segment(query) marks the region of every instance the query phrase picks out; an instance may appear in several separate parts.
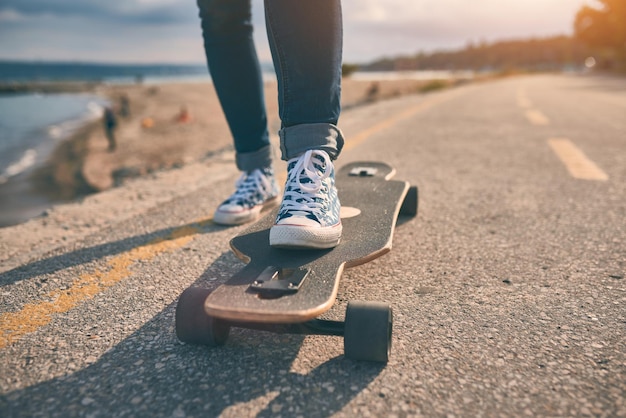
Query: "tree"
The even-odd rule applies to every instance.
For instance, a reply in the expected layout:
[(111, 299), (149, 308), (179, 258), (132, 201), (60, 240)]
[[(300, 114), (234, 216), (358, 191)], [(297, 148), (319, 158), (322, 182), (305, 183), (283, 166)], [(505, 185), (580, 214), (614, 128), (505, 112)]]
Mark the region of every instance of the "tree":
[(607, 60), (607, 67), (612, 66), (624, 70), (626, 69), (626, 0), (597, 0), (600, 4), (599, 8), (585, 6), (577, 13), (574, 24), (575, 35), (578, 39), (597, 51), (603, 59)]

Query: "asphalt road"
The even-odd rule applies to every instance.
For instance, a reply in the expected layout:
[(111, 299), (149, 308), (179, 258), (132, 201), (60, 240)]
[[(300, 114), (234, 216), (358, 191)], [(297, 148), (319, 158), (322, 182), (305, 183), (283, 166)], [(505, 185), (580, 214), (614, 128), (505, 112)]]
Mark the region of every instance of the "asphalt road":
[(626, 416), (626, 79), (569, 75), (540, 75), (476, 83), (430, 94), (405, 97), (345, 111), (340, 124), (349, 141), (337, 165), (356, 160), (382, 160), (396, 167), (396, 176), (420, 187), (419, 217), (399, 223), (391, 254), (345, 272), (337, 305), (327, 315), (341, 319), (347, 300), (389, 301), (395, 316), (392, 358), (386, 366), (346, 360), (340, 337), (278, 335), (235, 329), (226, 345), (218, 349), (184, 345), (174, 335), (174, 313), (178, 295), (191, 284), (214, 288), (243, 266), (228, 250), (228, 239), (242, 229), (215, 226), (209, 221), (213, 209), (229, 192), (236, 177), (231, 156), (217, 158), (205, 167), (209, 181), (201, 188), (149, 208), (45, 253), (22, 254), (19, 268), (8, 263), (0, 272), (0, 417), (57, 417), (162, 416), (166, 417), (329, 416)]

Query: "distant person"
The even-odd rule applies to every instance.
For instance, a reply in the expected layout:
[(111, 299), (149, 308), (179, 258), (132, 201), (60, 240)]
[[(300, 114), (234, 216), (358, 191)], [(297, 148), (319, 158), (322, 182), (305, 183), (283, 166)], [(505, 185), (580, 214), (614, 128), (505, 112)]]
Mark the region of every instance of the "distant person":
[(105, 134), (108, 141), (108, 151), (111, 152), (115, 151), (116, 147), (115, 130), (117, 125), (117, 121), (115, 115), (113, 111), (110, 107), (106, 107), (104, 111), (104, 124)]
[[(265, 0), (265, 10), (267, 31), (278, 83), (279, 115), (281, 120), (280, 139), (281, 158), (288, 162), (288, 174), (281, 205), (269, 237), (269, 245), (290, 248), (332, 248), (339, 243), (342, 232), (333, 161), (339, 156), (345, 139), (337, 126), (340, 111), (342, 44), (342, 17), (340, 0), (297, 1), (293, 0)], [(272, 166), (272, 152), (269, 139), (262, 76), (252, 36), (251, 7), (250, 0), (198, 0), (206, 57), (213, 82), (234, 139), (237, 167), (242, 171), (234, 193), (217, 208), (213, 218), (216, 223), (230, 225), (242, 224), (256, 219), (263, 208), (278, 204), (279, 188), (276, 183)]]
[(370, 84), (370, 85), (367, 90), (366, 95), (366, 100), (371, 102), (372, 101), (376, 101), (378, 98), (380, 91), (380, 87), (379, 82), (375, 81)]

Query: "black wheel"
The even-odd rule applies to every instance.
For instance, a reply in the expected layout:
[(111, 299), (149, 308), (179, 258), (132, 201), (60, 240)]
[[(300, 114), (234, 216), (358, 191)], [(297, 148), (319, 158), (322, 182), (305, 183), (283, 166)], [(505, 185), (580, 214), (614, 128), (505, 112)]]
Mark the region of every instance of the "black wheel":
[(418, 212), (418, 190), (417, 186), (411, 186), (408, 191), (403, 201), (400, 211), (400, 215), (415, 217)]
[(210, 290), (194, 287), (190, 287), (183, 292), (180, 296), (176, 310), (175, 321), (176, 334), (179, 340), (186, 343), (210, 346), (219, 346), (224, 344), (227, 340), (230, 329), (229, 325), (224, 321), (207, 315), (204, 309), (204, 302), (211, 292)]
[(350, 302), (347, 307), (346, 314), (344, 340), (344, 351), (347, 358), (354, 360), (361, 360), (386, 363), (388, 360), (391, 348), (393, 319), (392, 310), (388, 304), (375, 302)]

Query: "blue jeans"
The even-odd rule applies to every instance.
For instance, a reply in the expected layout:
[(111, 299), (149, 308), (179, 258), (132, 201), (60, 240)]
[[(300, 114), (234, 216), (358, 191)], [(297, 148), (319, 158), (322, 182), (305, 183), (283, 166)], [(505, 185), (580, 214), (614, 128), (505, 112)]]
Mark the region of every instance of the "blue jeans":
[[(279, 114), (281, 121), (280, 138), (282, 159), (287, 160), (311, 149), (326, 150), (333, 159), (337, 158), (345, 141), (337, 125), (340, 112), (342, 45), (342, 21), (340, 0), (265, 0), (265, 13), (267, 32), (278, 83)], [(272, 154), (269, 139), (261, 70), (252, 36), (251, 9), (250, 0), (198, 0), (207, 63), (218, 96), (234, 139), (237, 165), (240, 170), (249, 171), (271, 165)]]

